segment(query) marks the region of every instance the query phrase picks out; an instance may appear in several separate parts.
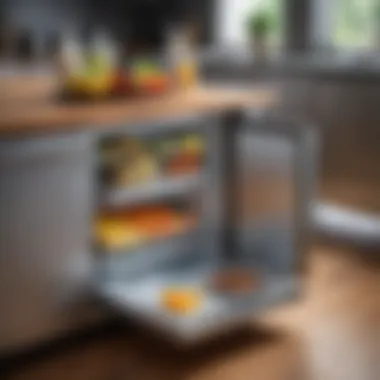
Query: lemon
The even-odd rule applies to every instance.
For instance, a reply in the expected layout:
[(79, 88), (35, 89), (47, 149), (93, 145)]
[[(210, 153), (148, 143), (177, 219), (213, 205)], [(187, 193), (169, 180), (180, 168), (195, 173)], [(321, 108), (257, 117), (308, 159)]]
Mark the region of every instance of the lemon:
[(88, 96), (93, 97), (100, 97), (105, 96), (109, 94), (112, 86), (112, 78), (108, 75), (100, 75), (98, 76), (88, 76), (84, 78), (83, 83), (84, 91)]
[(122, 222), (115, 220), (98, 220), (95, 224), (95, 234), (99, 243), (105, 248), (110, 250), (127, 249), (135, 247), (142, 243), (143, 239), (142, 235), (132, 226)]

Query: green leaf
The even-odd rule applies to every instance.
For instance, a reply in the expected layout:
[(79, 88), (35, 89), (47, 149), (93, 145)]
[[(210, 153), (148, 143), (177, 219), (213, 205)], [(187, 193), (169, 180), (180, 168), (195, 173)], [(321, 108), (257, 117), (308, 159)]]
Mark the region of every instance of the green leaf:
[(274, 23), (272, 16), (269, 12), (263, 11), (255, 11), (251, 13), (248, 17), (247, 22), (247, 27), (249, 34), (253, 36), (264, 37), (268, 35), (272, 31)]

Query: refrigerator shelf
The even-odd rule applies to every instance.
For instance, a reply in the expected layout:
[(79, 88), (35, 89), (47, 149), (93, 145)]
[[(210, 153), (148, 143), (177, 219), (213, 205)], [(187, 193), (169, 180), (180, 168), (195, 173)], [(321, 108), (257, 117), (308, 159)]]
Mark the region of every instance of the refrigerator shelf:
[(131, 205), (152, 201), (174, 197), (186, 196), (201, 186), (203, 177), (201, 173), (196, 173), (187, 175), (174, 177), (163, 177), (143, 185), (133, 186), (126, 188), (110, 188), (103, 191), (101, 197), (101, 205), (109, 207), (115, 207)]
[[(190, 267), (185, 270), (159, 271), (152, 272), (132, 281), (116, 281), (104, 282), (100, 287), (99, 291), (102, 298), (112, 307), (122, 315), (135, 318), (165, 334), (176, 343), (185, 344), (191, 344), (213, 335), (225, 332), (241, 323), (248, 322), (272, 306), (288, 301), (297, 295), (299, 288), (296, 277), (289, 275), (272, 275), (264, 276), (262, 284), (257, 290), (244, 296), (225, 296), (212, 292), (208, 287), (210, 277), (218, 270), (217, 263)], [(174, 286), (195, 287), (201, 290), (203, 298), (202, 306), (196, 312), (186, 315), (177, 315), (169, 312), (163, 308), (160, 302), (161, 292), (168, 287)]]
[(181, 257), (186, 257), (186, 254), (193, 255), (188, 251), (195, 239), (199, 238), (199, 229), (195, 228), (187, 232), (152, 241), (138, 247), (131, 249), (114, 251), (98, 250), (97, 254), (98, 270), (102, 277), (117, 279), (138, 275), (142, 272), (146, 272), (171, 263), (172, 261)]

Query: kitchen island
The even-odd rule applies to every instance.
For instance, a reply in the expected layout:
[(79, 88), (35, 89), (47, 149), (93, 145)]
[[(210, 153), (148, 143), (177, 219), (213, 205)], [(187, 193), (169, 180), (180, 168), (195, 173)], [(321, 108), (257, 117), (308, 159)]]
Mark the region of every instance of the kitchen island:
[(92, 223), (97, 207), (97, 172), (96, 168), (99, 138), (108, 134), (142, 130), (146, 127), (150, 130), (164, 130), (170, 120), (187, 120), (187, 116), (216, 114), (244, 108), (249, 108), (260, 112), (272, 107), (277, 100), (276, 94), (269, 90), (259, 89), (244, 90), (212, 87), (197, 88), (183, 92), (174, 92), (158, 98), (130, 99), (89, 104), (69, 104), (61, 102), (56, 98), (56, 83), (53, 78), (24, 76), (3, 78), (0, 94), (0, 207), (2, 211), (0, 218), (0, 293), (2, 316), (0, 326), (0, 352), (8, 354), (50, 340), (74, 330), (103, 322), (107, 316), (91, 298), (95, 269), (92, 242)]
[(50, 77), (31, 77), (27, 76), (22, 78), (4, 78), (0, 92), (0, 136), (5, 137), (16, 134), (63, 132), (71, 132), (89, 130), (104, 130), (123, 125), (132, 125), (154, 121), (185, 116), (189, 114), (218, 112), (248, 107), (257, 110), (264, 110), (274, 106), (278, 101), (276, 93), (267, 89), (245, 89), (211, 86), (213, 87), (199, 87), (187, 90), (169, 92), (168, 94), (157, 97), (147, 97), (129, 98), (117, 100), (104, 100), (100, 99), (96, 102), (67, 104), (57, 98), (58, 87), (55, 79)]

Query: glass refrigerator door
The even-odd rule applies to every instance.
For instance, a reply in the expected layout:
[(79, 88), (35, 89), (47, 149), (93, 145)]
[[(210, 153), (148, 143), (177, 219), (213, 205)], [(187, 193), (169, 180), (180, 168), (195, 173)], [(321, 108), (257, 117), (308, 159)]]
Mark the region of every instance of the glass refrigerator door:
[(227, 223), (234, 231), (235, 251), (229, 254), (237, 260), (249, 265), (266, 274), (293, 274), (299, 269), (309, 233), (310, 210), (312, 205), (313, 190), (315, 186), (315, 167), (316, 137), (312, 129), (305, 126), (299, 126), (276, 121), (256, 119), (252, 117), (246, 116), (238, 129), (230, 133), (235, 133), (232, 162), (226, 176), (231, 177), (236, 185), (231, 191), (233, 197), (229, 200), (234, 204), (229, 209), (227, 215)]
[(296, 218), (295, 211), (296, 189), (294, 178), (295, 178), (295, 147), (292, 141), (286, 138), (253, 132), (248, 129), (242, 132), (238, 138), (238, 156), (239, 167), (237, 168), (239, 177), (238, 194), (239, 203), (237, 212), (238, 242), (243, 257), (252, 261), (252, 264), (265, 271), (290, 271), (294, 261), (295, 225)]

